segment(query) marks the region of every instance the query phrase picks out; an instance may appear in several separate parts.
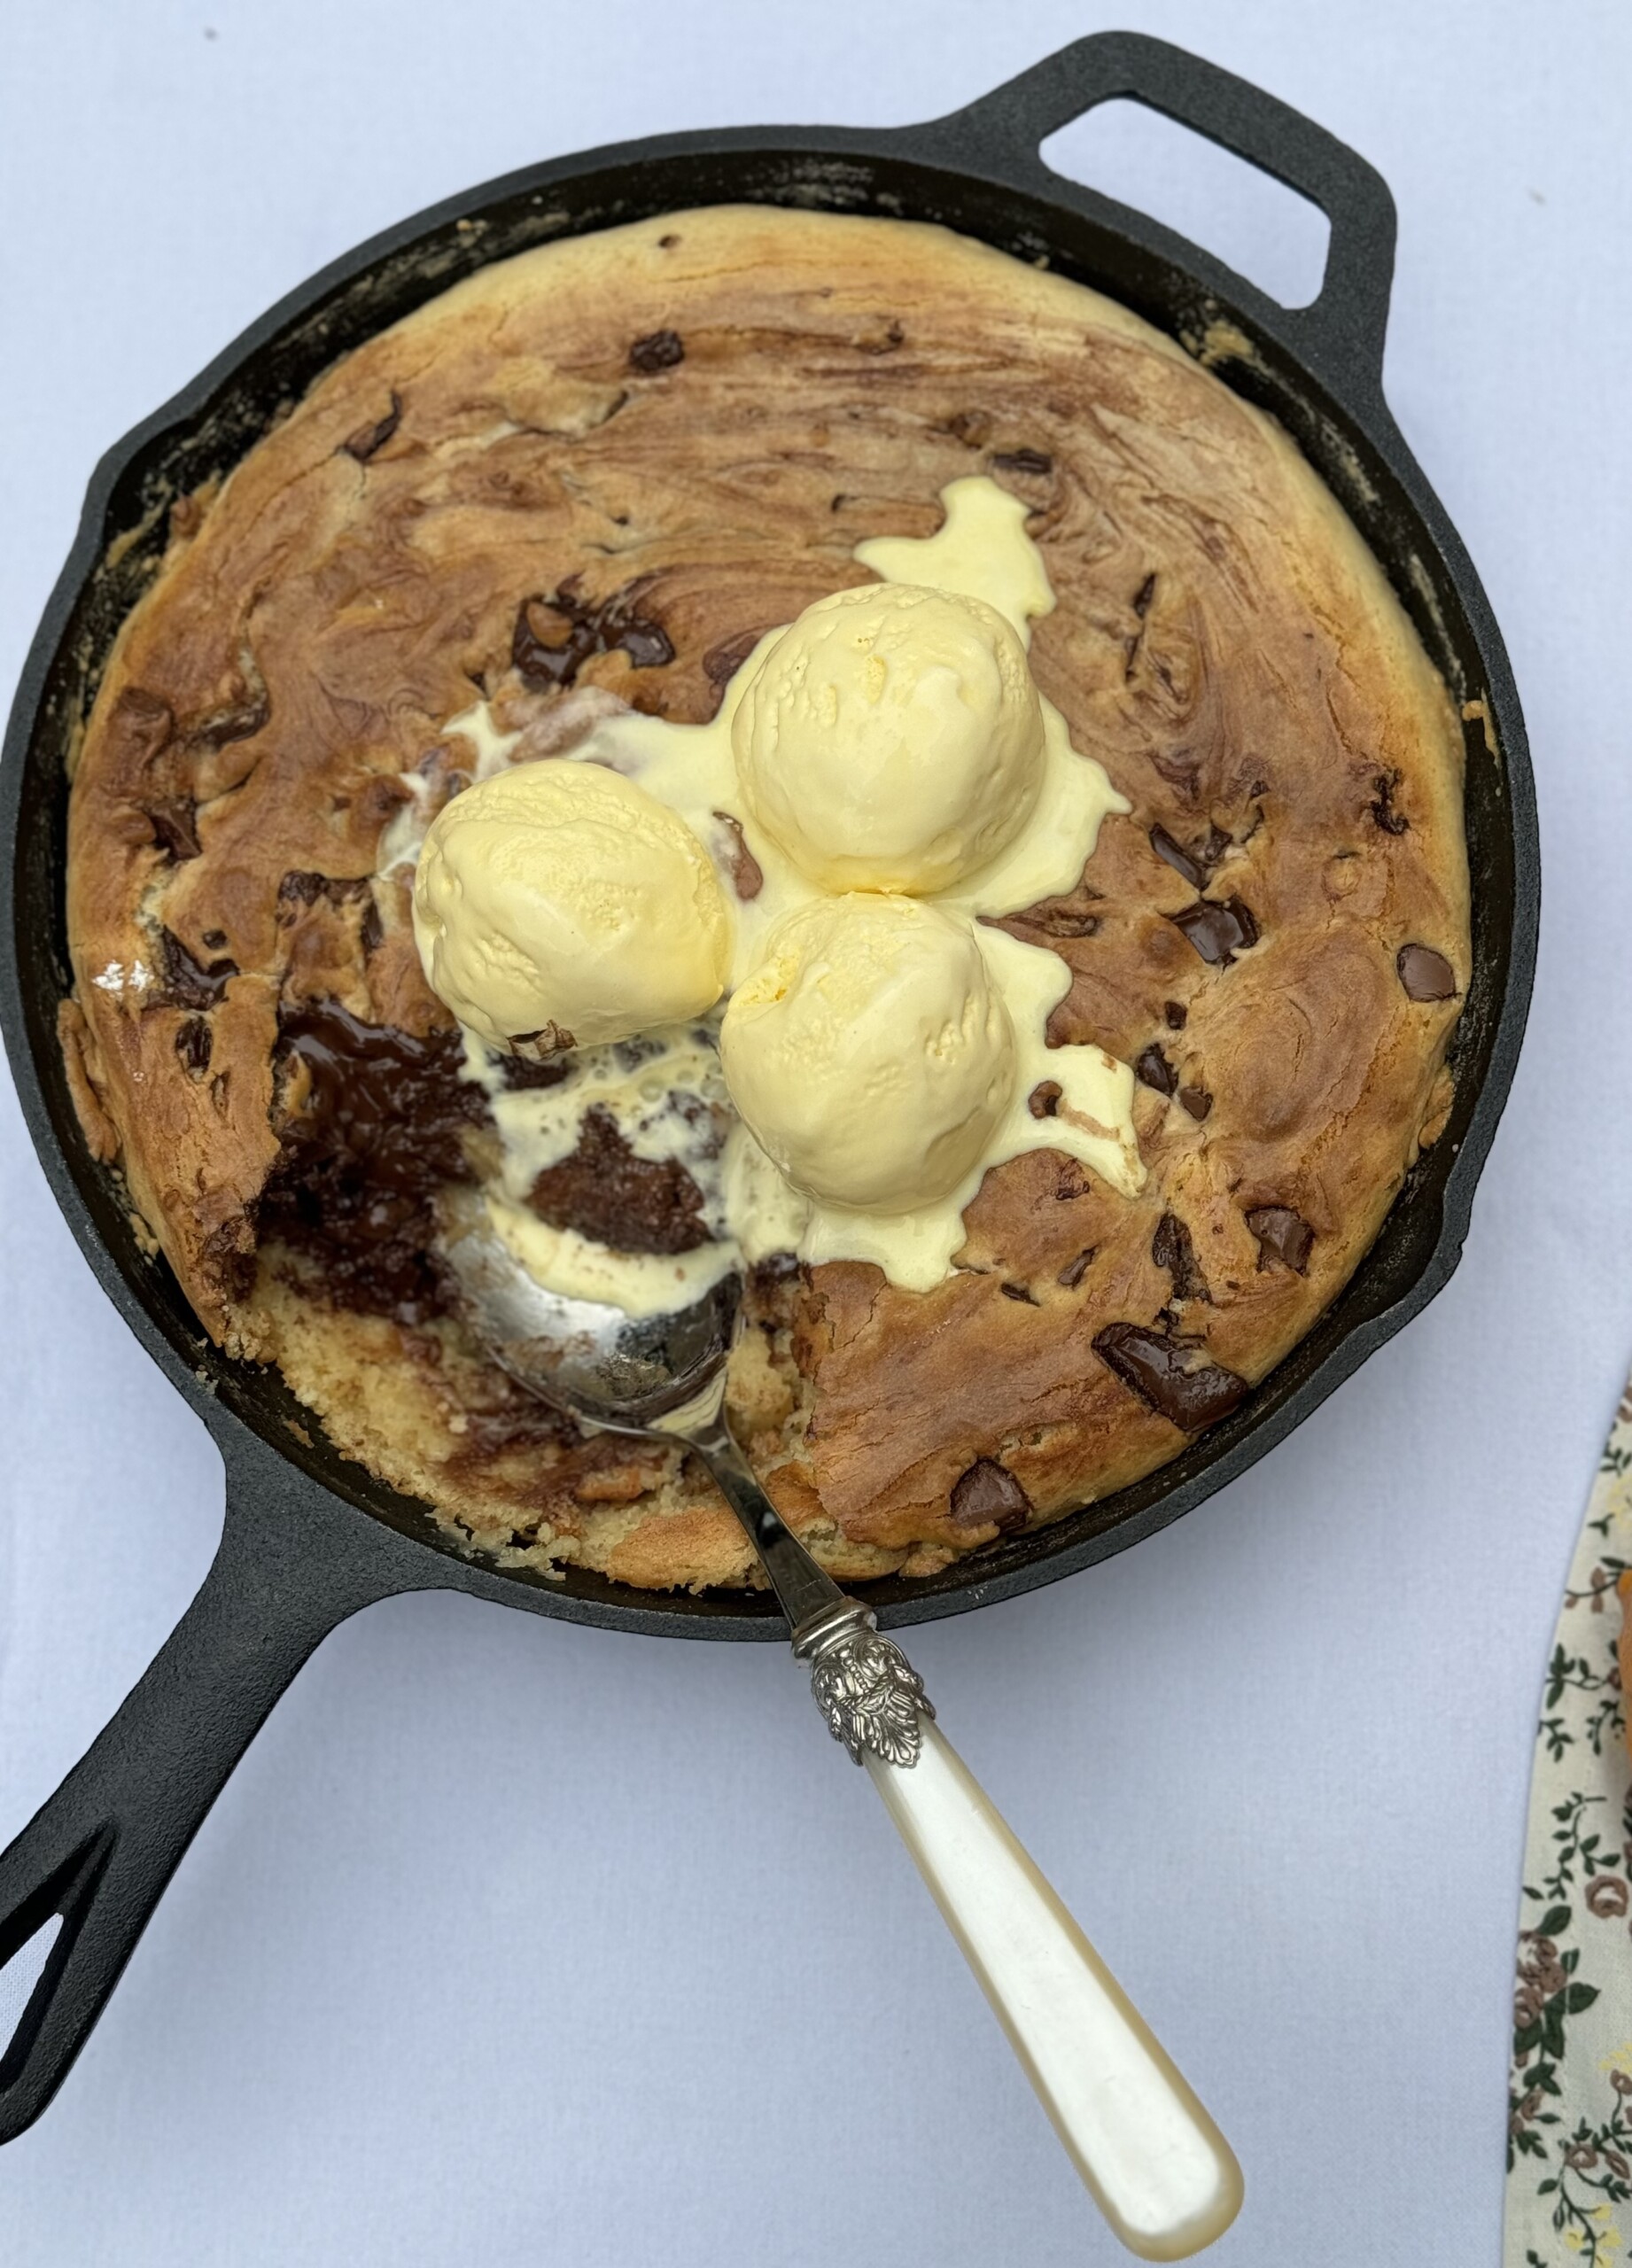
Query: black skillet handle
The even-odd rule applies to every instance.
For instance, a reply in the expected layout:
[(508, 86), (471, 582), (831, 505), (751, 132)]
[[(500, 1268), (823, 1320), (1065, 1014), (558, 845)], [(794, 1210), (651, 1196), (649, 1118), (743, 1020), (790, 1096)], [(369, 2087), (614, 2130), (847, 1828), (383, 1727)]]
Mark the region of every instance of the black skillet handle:
[[(1341, 384), (1346, 398), (1379, 392), (1395, 244), (1395, 208), (1386, 182), (1367, 161), (1302, 113), (1225, 70), (1164, 41), (1136, 33), (1107, 32), (1078, 40), (933, 128), (951, 129), (999, 160), (1012, 180), (1026, 175), (1057, 196), (1063, 181), (1037, 155), (1041, 142), (1093, 107), (1112, 98), (1133, 99), (1222, 145), (1318, 206), (1331, 223), (1330, 245), (1320, 293), (1305, 309), (1282, 311), (1277, 325), (1306, 360)], [(1211, 257), (1147, 217), (1066, 182), (1074, 198), (1101, 212), (1126, 233), (1192, 266), (1221, 268)], [(1242, 278), (1231, 279), (1248, 303), (1264, 297)]]
[(285, 1686), (326, 1634), (360, 1607), (401, 1587), (378, 1553), (333, 1534), (334, 1518), (307, 1516), (300, 1482), (290, 1475), (281, 1505), (248, 1503), (229, 1486), (227, 1521), (219, 1551), (197, 1596), (150, 1667), (83, 1759), (0, 1858), (0, 1966), (11, 1960), (54, 1915), (63, 1918), (38, 1981), (0, 2061), (0, 2143), (15, 2138), (40, 2115), (64, 2078), (113, 1989), (159, 1897), (221, 1788)]

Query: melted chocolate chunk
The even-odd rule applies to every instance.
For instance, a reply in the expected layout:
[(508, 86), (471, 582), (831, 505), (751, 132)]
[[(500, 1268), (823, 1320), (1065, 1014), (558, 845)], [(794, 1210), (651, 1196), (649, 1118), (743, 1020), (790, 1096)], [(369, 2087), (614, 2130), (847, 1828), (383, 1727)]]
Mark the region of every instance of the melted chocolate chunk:
[(734, 814), (716, 809), (711, 815), (726, 827), (733, 845), (728, 866), (734, 892), (739, 900), (749, 903), (758, 896), (763, 887), (763, 871), (747, 845), (742, 824)]
[(1083, 1249), (1059, 1272), (1056, 1280), (1061, 1286), (1073, 1290), (1078, 1285), (1096, 1256), (1097, 1247), (1090, 1247)]
[(683, 361), (685, 350), (680, 336), (672, 330), (664, 329), (642, 336), (633, 342), (629, 350), (628, 361), (631, 369), (641, 375), (654, 375), (679, 365)]
[(999, 1285), (1001, 1293), (1011, 1300), (1036, 1307), (1038, 1303), (1027, 1285), (1011, 1281), (1004, 1281)]
[(570, 1066), (561, 1060), (540, 1060), (527, 1056), (507, 1054), (501, 1059), (500, 1068), (506, 1091), (534, 1091), (549, 1088), (560, 1084), (569, 1076)]
[(1454, 973), (1449, 961), (1437, 951), (1418, 943), (1404, 944), (1396, 957), (1396, 967), (1400, 981), (1409, 998), (1417, 1002), (1439, 1002), (1456, 998), (1457, 990)]
[(1014, 1533), (1026, 1525), (1031, 1511), (1030, 1501), (1020, 1481), (1004, 1465), (993, 1459), (983, 1457), (969, 1467), (952, 1487), (950, 1506), (952, 1520), (960, 1526), (973, 1527), (996, 1524), (999, 1534)]
[(205, 947), (213, 952), (220, 952), (225, 949), (229, 942), (227, 933), (222, 929), (216, 928), (201, 932), (201, 941)]
[(1247, 1224), (1259, 1243), (1258, 1270), (1278, 1264), (1301, 1274), (1305, 1274), (1315, 1236), (1313, 1229), (1296, 1211), (1283, 1206), (1273, 1205), (1251, 1208), (1246, 1215)]
[(731, 679), (753, 651), (771, 624), (742, 632), (708, 649), (703, 658), (703, 671), (711, 683), (722, 687)]
[(791, 1251), (780, 1251), (770, 1254), (754, 1264), (750, 1272), (750, 1279), (754, 1291), (762, 1297), (768, 1296), (800, 1278), (803, 1270), (797, 1254)]
[(1196, 1259), (1192, 1236), (1186, 1225), (1170, 1212), (1162, 1214), (1152, 1240), (1151, 1255), (1154, 1264), (1170, 1274), (1174, 1298), (1179, 1301), (1197, 1300), (1210, 1302), (1210, 1292)]
[(1181, 930), (1205, 962), (1216, 967), (1230, 967), (1237, 951), (1247, 949), (1258, 941), (1260, 932), (1249, 908), (1236, 896), (1219, 902), (1199, 897), (1192, 905), (1165, 917)]
[(1404, 814), (1395, 807), (1392, 797), (1403, 776), (1397, 769), (1375, 775), (1372, 783), (1375, 799), (1369, 807), (1374, 821), (1380, 829), (1390, 835), (1400, 836), (1409, 830), (1410, 821)]
[(193, 1014), (178, 1026), (175, 1037), (175, 1051), (190, 1076), (200, 1079), (208, 1069), (213, 1050), (213, 1034), (207, 1017)]
[(597, 603), (581, 598), (574, 577), (551, 594), (524, 600), (518, 610), (512, 638), (511, 659), (524, 683), (535, 691), (572, 685), (583, 664), (593, 657), (622, 649), (634, 668), (663, 667), (674, 658), (674, 649), (662, 625), (640, 610), (651, 579), (640, 579)]
[(995, 453), (991, 460), (993, 468), (1023, 475), (1042, 476), (1051, 474), (1054, 467), (1052, 454), (1030, 447), (1022, 447), (1013, 451)]
[(196, 803), (185, 795), (162, 797), (143, 806), (152, 829), (154, 838), (177, 864), (200, 856), (201, 845), (196, 825)]
[(1213, 1096), (1199, 1085), (1182, 1086), (1178, 1091), (1177, 1099), (1183, 1108), (1197, 1122), (1205, 1120), (1213, 1107)]
[(1142, 620), (1146, 617), (1154, 594), (1157, 580), (1156, 571), (1152, 571), (1145, 579), (1131, 602), (1133, 612)]
[(1059, 1083), (1051, 1080), (1039, 1083), (1031, 1091), (1028, 1099), (1028, 1109), (1033, 1117), (1039, 1120), (1056, 1115), (1063, 1090)]
[(1177, 1084), (1177, 1075), (1159, 1045), (1152, 1044), (1142, 1052), (1134, 1064), (1135, 1076), (1139, 1082), (1169, 1099), (1175, 1093)]
[(955, 414), (946, 420), (944, 430), (967, 448), (982, 448), (990, 437), (993, 422), (990, 414), (983, 410), (970, 410)]
[(1199, 1433), (1229, 1414), (1248, 1393), (1248, 1383), (1236, 1373), (1206, 1360), (1193, 1361), (1200, 1343), (1126, 1322), (1106, 1325), (1092, 1340), (1094, 1350), (1123, 1384), (1155, 1411), (1184, 1432)]
[(257, 1225), (262, 1237), (281, 1239), (316, 1262), (336, 1305), (384, 1314), (407, 1324), (423, 1322), (444, 1304), (442, 1286), (430, 1253), (435, 1232), (434, 1197), (440, 1184), (470, 1177), (461, 1137), (486, 1114), (481, 1090), (461, 1077), (464, 1047), (457, 1031), (418, 1038), (399, 1029), (366, 1025), (330, 1000), (283, 1014), (276, 1062), (285, 1076), (304, 1069), (307, 1091), (281, 1130), (282, 1154), (260, 1200)]
[(311, 870), (289, 870), (280, 880), (277, 895), (281, 903), (310, 905), (322, 897), (337, 907), (353, 900), (371, 896), (371, 884), (367, 878), (337, 879)]
[(403, 403), (393, 389), (390, 395), (390, 409), (378, 422), (360, 425), (341, 445), (342, 449), (360, 463), (366, 462), (393, 436), (400, 422)]
[(676, 1160), (649, 1161), (634, 1155), (609, 1112), (597, 1105), (586, 1113), (575, 1152), (539, 1175), (529, 1197), (532, 1209), (548, 1223), (626, 1252), (671, 1254), (691, 1250), (711, 1239), (702, 1216), (703, 1196), (692, 1177)]
[(155, 1004), (202, 1011), (214, 1007), (220, 1001), (229, 980), (240, 973), (237, 962), (221, 957), (206, 965), (198, 962), (174, 933), (162, 926), (159, 932), (160, 967), (160, 987)]
[(1187, 1023), (1188, 1011), (1184, 1005), (1177, 1001), (1169, 999), (1163, 1003), (1164, 1019), (1169, 1029), (1175, 1031), (1183, 1030)]

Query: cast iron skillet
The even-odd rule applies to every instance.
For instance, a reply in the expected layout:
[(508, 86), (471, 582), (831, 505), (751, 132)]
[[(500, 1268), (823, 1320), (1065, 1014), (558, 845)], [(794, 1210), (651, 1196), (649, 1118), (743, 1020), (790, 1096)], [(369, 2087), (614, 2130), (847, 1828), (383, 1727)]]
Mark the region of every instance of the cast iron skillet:
[[(885, 1627), (952, 1614), (1054, 1581), (1155, 1532), (1248, 1468), (1442, 1287), (1458, 1262), (1474, 1189), (1517, 1060), (1533, 974), (1540, 889), (1533, 788), (1521, 715), (1499, 634), (1466, 554), (1394, 424), (1379, 385), (1395, 227), (1390, 192), (1370, 166), (1298, 113), (1229, 74), (1155, 39), (1109, 33), (1078, 42), (952, 117), (898, 130), (779, 128), (689, 134), (612, 147), (525, 169), (416, 215), (328, 268), (260, 320), (183, 392), (108, 453), (92, 478), (77, 539), (28, 656), (5, 743), (0, 815), (9, 851), (0, 875), (0, 1015), (25, 1114), (47, 1176), (92, 1269), (144, 1346), (211, 1430), (226, 1463), (225, 1531), (206, 1581), (159, 1657), (82, 1761), (0, 1860), (0, 1964), (56, 1915), (63, 1924), (0, 2065), (0, 2140), (26, 2129), (63, 2079), (206, 1809), (277, 1697), (324, 1635), (361, 1607), (400, 1591), (441, 1587), (563, 1618), (638, 1633), (731, 1639), (781, 1636), (775, 1604), (763, 1594), (662, 1600), (579, 1573), (556, 1584), (456, 1555), (424, 1505), (395, 1494), (330, 1450), (276, 1375), (226, 1359), (208, 1344), (170, 1275), (141, 1252), (114, 1182), (86, 1153), (53, 1037), (57, 1005), (69, 985), (62, 912), (66, 750), (147, 562), (163, 548), (167, 502), (233, 463), (333, 359), (483, 264), (548, 240), (703, 203), (757, 201), (937, 221), (1107, 291), (1215, 362), (1226, 382), (1278, 416), (1350, 512), (1468, 714), (1466, 822), (1473, 884), (1473, 973), (1456, 1044), (1457, 1099), (1449, 1129), (1410, 1177), (1368, 1258), (1319, 1326), (1230, 1418), (1147, 1480), (1038, 1533), (1000, 1543), (934, 1579), (864, 1586)], [(1163, 226), (1053, 174), (1038, 155), (1042, 140), (1096, 104), (1123, 96), (1169, 114), (1278, 177), (1325, 211), (1332, 234), (1323, 290), (1309, 307), (1290, 312)]]

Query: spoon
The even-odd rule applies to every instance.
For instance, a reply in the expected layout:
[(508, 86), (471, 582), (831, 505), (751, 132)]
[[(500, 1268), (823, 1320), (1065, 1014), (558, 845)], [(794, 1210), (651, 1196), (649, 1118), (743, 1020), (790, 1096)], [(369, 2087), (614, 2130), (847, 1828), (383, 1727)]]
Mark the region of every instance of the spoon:
[(920, 1679), (863, 1604), (848, 1596), (816, 1563), (775, 1511), (733, 1434), (725, 1410), (727, 1362), (739, 1324), (742, 1278), (730, 1270), (687, 1309), (646, 1317), (549, 1292), (530, 1276), (495, 1232), (480, 1199), (462, 1199), (442, 1244), (468, 1320), (495, 1361), (532, 1394), (580, 1419), (608, 1430), (682, 1443), (703, 1460), (753, 1543), (790, 1627), (794, 1654), (810, 1663), (813, 1695), (833, 1736), (868, 1773), (1078, 2171), (1116, 2235), (1138, 2256), (1163, 2262), (1187, 2257), (1224, 2233), (1242, 2202), (1240, 2168), (1216, 2126), (942, 1732)]

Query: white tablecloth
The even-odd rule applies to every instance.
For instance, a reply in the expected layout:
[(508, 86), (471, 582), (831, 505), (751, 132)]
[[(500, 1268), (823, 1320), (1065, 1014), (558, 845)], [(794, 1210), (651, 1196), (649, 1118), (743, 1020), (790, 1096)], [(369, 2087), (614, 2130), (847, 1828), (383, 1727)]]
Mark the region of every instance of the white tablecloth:
[[(1532, 1032), (1459, 1274), (1438, 1302), (1255, 1472), (1154, 1542), (1076, 1581), (913, 1637), (944, 1723), (1216, 2109), (1247, 2166), (1249, 2200), (1220, 2268), (1403, 2268), (1496, 2257), (1520, 1847), (1535, 1706), (1581, 1501), (1632, 1348), (1626, 646), (1632, 576), (1628, 14), (1617, 3), (1131, 0), (1112, 16), (1198, 47), (1300, 105), (1378, 163), (1399, 199), (1403, 238), (1387, 379), (1397, 416), (1478, 560), (1511, 646), (1535, 747), (1550, 895)], [(0, 2249), (13, 2268), (569, 2264), (819, 2263), (844, 2252), (941, 2268), (1117, 2258), (860, 1777), (826, 1740), (780, 1651), (634, 1642), (431, 1595), (371, 1611), (321, 1649), (217, 1805), (58, 2102), (0, 2162)], [(19, 0), (5, 13), (0, 111), (5, 353), (0, 356), (0, 683), (12, 684), (97, 454), (307, 271), (406, 211), (535, 157), (669, 128), (803, 116), (888, 123), (947, 110), (1086, 28), (1091, 11), (827, 0), (819, 7), (321, 0)], [(221, 1472), (210, 1444), (101, 1298), (51, 1202), (8, 1092), (0, 1111), (5, 1439), (0, 1535), (0, 1839), (19, 1828), (127, 1690), (203, 1574), (220, 1523)], [(1121, 184), (1247, 263), (1256, 208), (1185, 159), (1147, 157)]]

